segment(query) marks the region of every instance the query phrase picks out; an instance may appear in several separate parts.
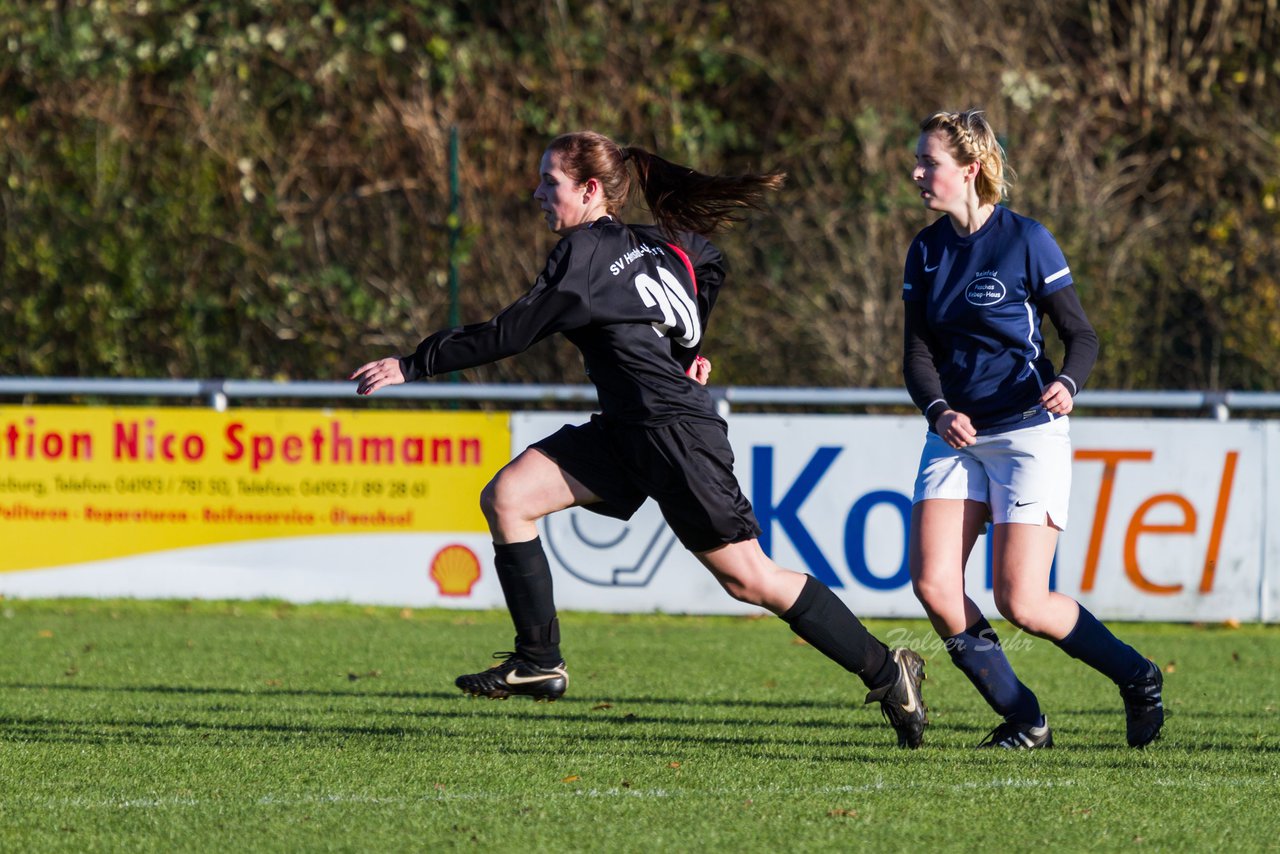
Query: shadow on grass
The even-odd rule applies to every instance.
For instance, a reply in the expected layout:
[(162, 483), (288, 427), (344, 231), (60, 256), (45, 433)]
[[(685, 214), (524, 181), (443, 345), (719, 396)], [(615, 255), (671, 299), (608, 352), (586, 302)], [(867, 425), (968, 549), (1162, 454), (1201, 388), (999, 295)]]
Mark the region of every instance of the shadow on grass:
[[(603, 746), (622, 755), (668, 759), (677, 752), (703, 749), (733, 751), (743, 758), (773, 761), (816, 761), (815, 750), (840, 752), (825, 758), (829, 761), (849, 761), (867, 750), (873, 756), (893, 742), (892, 730), (871, 721), (831, 724), (829, 733), (818, 739), (791, 737), (775, 721), (743, 721), (732, 724), (741, 734), (716, 734), (725, 727), (719, 722), (655, 718), (627, 721), (616, 718), (553, 715), (507, 720), (502, 727), (485, 726), (469, 713), (459, 711), (417, 716), (417, 726), (354, 725), (318, 722), (231, 722), (192, 718), (139, 718), (104, 716), (74, 720), (50, 716), (0, 716), (0, 742), (16, 744), (74, 745), (261, 749), (267, 744), (302, 750), (339, 747), (370, 750), (409, 749), (445, 744), (452, 755), (564, 755), (585, 744), (594, 752)], [(510, 726), (519, 726), (519, 733), (513, 736)]]
[[(893, 748), (893, 732), (870, 712), (839, 720), (817, 718), (791, 721), (737, 718), (712, 720), (698, 716), (696, 704), (680, 703), (692, 716), (626, 713), (617, 708), (598, 714), (548, 712), (544, 706), (535, 717), (504, 705), (493, 714), (466, 709), (395, 712), (405, 717), (401, 724), (345, 723), (331, 719), (371, 713), (367, 710), (321, 708), (307, 711), (238, 709), (233, 713), (271, 716), (276, 720), (234, 721), (209, 719), (224, 710), (197, 710), (183, 717), (170, 710), (162, 717), (99, 714), (78, 719), (51, 715), (0, 715), (0, 743), (19, 744), (167, 747), (234, 749), (290, 748), (296, 751), (339, 748), (371, 750), (424, 750), (426, 756), (443, 743), (452, 754), (541, 756), (572, 753), (577, 748), (616, 750), (619, 755), (665, 759), (686, 750), (726, 750), (746, 759), (766, 761), (820, 761), (887, 760), (902, 753)], [(1095, 733), (1075, 733), (1060, 727), (1057, 754), (1092, 756), (1088, 763), (1128, 768), (1133, 762), (1124, 756), (1230, 754), (1258, 757), (1280, 754), (1280, 743), (1259, 744), (1252, 739), (1159, 743), (1140, 754), (1124, 746), (1120, 730), (1110, 739)], [(962, 733), (976, 735), (983, 728), (957, 722), (932, 729), (930, 741)], [(948, 745), (969, 754), (972, 738), (961, 745)]]
[[(174, 694), (179, 695), (266, 697), (276, 696), (424, 700), (468, 699), (457, 690), (393, 691), (345, 690), (335, 689), (245, 688), (187, 685), (98, 685), (63, 683), (0, 683), (0, 690), (59, 691), (94, 693)], [(602, 703), (640, 705), (667, 705), (786, 710), (845, 710), (862, 707), (861, 694), (854, 692), (848, 701), (828, 700), (783, 700), (700, 697), (695, 700), (685, 697), (667, 697), (651, 695), (634, 695), (598, 694), (593, 696), (569, 695), (556, 702), (561, 705), (594, 707)]]
[[(763, 747), (792, 752), (819, 739), (830, 750), (870, 749), (893, 736), (874, 708), (865, 709), (857, 696), (847, 702), (703, 697), (696, 699), (645, 694), (604, 694), (593, 697), (566, 697), (553, 704), (534, 704), (520, 697), (503, 703), (465, 697), (456, 691), (376, 691), (361, 687), (322, 689), (153, 684), (135, 685), (5, 683), (0, 691), (18, 691), (244, 699), (232, 705), (214, 702), (195, 709), (169, 709), (165, 718), (107, 718), (76, 720), (37, 716), (0, 716), (0, 742), (177, 744), (216, 737), (217, 743), (250, 747), (264, 739), (310, 742), (313, 747), (355, 739), (404, 743), (442, 738), (487, 753), (496, 732), (509, 733), (511, 727), (557, 743), (600, 741), (637, 745), (649, 739), (667, 745), (652, 755), (667, 755), (671, 744), (713, 746), (759, 752)], [(1114, 718), (1121, 738), (1123, 714), (1118, 702), (1116, 708), (1069, 708), (1050, 711), (1062, 749), (1074, 752), (1112, 752), (1125, 746), (1091, 732), (1074, 734), (1068, 718)], [(1178, 746), (1178, 750), (1275, 754), (1280, 746), (1243, 739), (1236, 741), (1214, 740)], [(946, 722), (935, 720), (932, 738), (959, 734), (973, 741), (990, 731), (987, 722), (974, 723), (946, 715)], [(300, 698), (340, 703), (282, 709), (268, 705), (277, 698)], [(1169, 720), (1215, 720), (1224, 716), (1209, 710), (1171, 712)], [(353, 724), (325, 721), (355, 715), (383, 718), (383, 723)], [(1273, 720), (1276, 715), (1259, 710), (1224, 717)], [(210, 720), (210, 716), (274, 717), (262, 722)], [(421, 702), (425, 709), (379, 704), (383, 701)], [(723, 714), (725, 709), (758, 712), (758, 716)], [(501, 750), (517, 750), (505, 736)], [(793, 758), (813, 760), (812, 754), (796, 753)], [(341, 704), (345, 700), (359, 701), (365, 706)], [(385, 723), (389, 716), (401, 722)]]
[[(160, 721), (99, 721), (100, 726), (139, 726), (151, 728), (211, 727), (228, 731), (293, 732), (313, 730), (333, 734), (405, 736), (424, 733), (420, 728), (398, 726), (345, 728), (287, 724), (212, 724), (198, 715), (227, 714), (273, 716), (398, 715), (426, 723), (437, 720), (490, 718), (524, 724), (540, 722), (625, 727), (641, 725), (683, 728), (741, 728), (839, 730), (848, 728), (888, 730), (875, 709), (863, 709), (861, 702), (752, 700), (733, 698), (703, 698), (611, 695), (599, 697), (568, 697), (551, 704), (535, 704), (523, 698), (495, 702), (465, 696), (455, 691), (382, 691), (159, 685), (112, 685), (9, 683), (0, 685), (0, 691), (60, 692), (212, 698), (235, 697), (263, 702), (261, 708), (247, 701), (231, 705), (216, 702), (192, 711), (193, 719)], [(281, 697), (337, 701), (422, 701), (427, 708), (360, 708), (330, 705), (283, 710), (268, 703)], [(724, 716), (718, 712), (725, 709), (761, 712), (759, 716)], [(22, 724), (23, 718), (0, 718), (0, 739), (11, 723)], [(797, 719), (779, 719), (778, 711), (794, 712)], [(751, 743), (775, 743), (777, 739), (760, 739)], [(41, 723), (44, 719), (30, 718), (27, 723)]]
[[(1181, 757), (1205, 753), (1228, 754), (1248, 754), (1252, 756), (1280, 753), (1280, 744), (1261, 745), (1243, 739), (1239, 742), (1221, 741), (1190, 742), (1184, 741), (1175, 745), (1168, 739), (1161, 739), (1145, 748), (1137, 749), (1128, 747), (1123, 740), (1123, 731), (1115, 734), (1115, 740), (1109, 741), (1096, 737), (1089, 741), (1077, 740), (1083, 737), (1066, 735), (1054, 748), (1077, 753), (1104, 753), (1119, 756), (1152, 756), (1167, 753)], [(1129, 768), (1134, 764), (1125, 760), (1102, 764), (1110, 766)]]
[(57, 683), (42, 684), (32, 683), (9, 683), (0, 685), (0, 690), (60, 691), (96, 693), (169, 694), (184, 695), (265, 697), (280, 696), (346, 698), (433, 699), (455, 698), (461, 695), (456, 691), (419, 691), (411, 692), (317, 689), (291, 689), (270, 687), (259, 689), (187, 685), (100, 685)]
[[(468, 755), (483, 763), (486, 757), (569, 757), (583, 748), (594, 754), (603, 748), (619, 758), (631, 757), (665, 761), (697, 751), (723, 751), (742, 760), (766, 762), (900, 763), (909, 756), (926, 757), (938, 749), (936, 742), (922, 753), (897, 750), (889, 729), (871, 721), (840, 724), (820, 739), (787, 737), (786, 728), (762, 721), (746, 722), (747, 734), (718, 734), (704, 721), (650, 719), (628, 724), (617, 719), (558, 716), (508, 721), (521, 727), (517, 738), (506, 728), (475, 727), (475, 717), (458, 712), (430, 715), (420, 727), (302, 723), (242, 723), (187, 719), (138, 719), (104, 717), (82, 720), (10, 716), (0, 717), (0, 743), (224, 750), (290, 749), (295, 755), (318, 749), (418, 750), (427, 758), (442, 744), (452, 756)], [(1053, 753), (1065, 762), (1069, 756), (1088, 757), (1085, 767), (1133, 770), (1135, 760), (1166, 752), (1171, 755), (1238, 754), (1274, 757), (1280, 746), (1218, 741), (1179, 745), (1166, 751), (1160, 743), (1139, 753), (1122, 744), (1093, 738), (1087, 741), (1064, 740)], [(968, 744), (941, 746), (944, 751), (997, 767), (1039, 767), (1053, 755), (975, 751)], [(563, 722), (588, 723), (588, 728), (564, 729)], [(654, 732), (649, 724), (664, 726), (668, 731)]]

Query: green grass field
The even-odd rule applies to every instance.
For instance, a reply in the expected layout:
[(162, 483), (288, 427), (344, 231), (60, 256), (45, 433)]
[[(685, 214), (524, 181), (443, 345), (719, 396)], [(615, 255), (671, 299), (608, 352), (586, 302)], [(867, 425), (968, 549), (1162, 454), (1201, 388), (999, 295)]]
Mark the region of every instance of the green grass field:
[[(465, 699), (452, 686), (453, 675), (485, 666), (490, 651), (507, 648), (511, 633), (505, 614), (251, 603), (0, 601), (0, 851), (342, 850), (737, 851), (1064, 849), (1275, 850), (1280, 843), (1280, 675), (1280, 628), (1117, 624), (1118, 633), (1166, 668), (1166, 736), (1145, 752), (1124, 748), (1122, 711), (1115, 687), (1044, 642), (1020, 638), (1010, 657), (1046, 707), (1058, 746), (1049, 752), (1011, 753), (970, 749), (996, 721), (942, 651), (923, 649), (931, 667), (925, 693), (933, 723), (923, 750), (899, 751), (877, 708), (861, 706), (862, 686), (770, 619), (564, 614), (562, 620), (572, 680), (569, 695), (555, 704)], [(918, 649), (930, 635), (924, 622), (871, 621), (873, 632), (914, 638)]]

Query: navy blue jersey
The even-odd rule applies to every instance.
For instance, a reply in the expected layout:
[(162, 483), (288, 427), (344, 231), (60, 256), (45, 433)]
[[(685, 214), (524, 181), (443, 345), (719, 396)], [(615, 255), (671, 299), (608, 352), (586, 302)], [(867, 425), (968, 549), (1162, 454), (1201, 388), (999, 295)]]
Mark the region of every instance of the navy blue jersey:
[(904, 270), (903, 300), (924, 303), (924, 317), (941, 390), (950, 408), (968, 415), (977, 430), (1015, 425), (1037, 414), (1043, 387), (1054, 380), (1054, 367), (1042, 349), (1040, 302), (1074, 283), (1066, 259), (1047, 229), (1035, 221), (998, 205), (982, 228), (973, 235), (959, 236), (945, 215), (917, 235), (908, 252)]
[(653, 226), (626, 225), (604, 218), (561, 239), (548, 256), (544, 269), (528, 292), (489, 321), (444, 330), (425, 339), (413, 354), (400, 360), (407, 381), (484, 364), (519, 353), (551, 334), (562, 333), (582, 352), (588, 377), (597, 388), (604, 416), (626, 422), (658, 426), (687, 416), (719, 420), (707, 389), (684, 374), (694, 360), (725, 273), (725, 262), (719, 250), (702, 236), (681, 232), (678, 245)]

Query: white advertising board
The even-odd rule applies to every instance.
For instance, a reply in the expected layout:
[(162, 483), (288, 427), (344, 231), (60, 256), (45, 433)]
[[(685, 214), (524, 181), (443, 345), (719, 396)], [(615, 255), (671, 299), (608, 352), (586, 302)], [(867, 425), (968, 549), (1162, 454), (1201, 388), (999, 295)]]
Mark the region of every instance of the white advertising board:
[[(0, 411), (5, 441), (0, 444), (0, 595), (253, 598), (466, 608), (504, 607), (478, 502), (482, 485), (513, 454), (585, 413), (373, 414), (322, 410), (203, 412), (191, 410), (16, 407)], [(1280, 422), (1084, 418), (1071, 423), (1075, 460), (1068, 527), (1059, 544), (1051, 583), (1107, 619), (1280, 621)], [(911, 491), (925, 428), (918, 417), (740, 414), (729, 418), (738, 476), (763, 528), (761, 545), (780, 564), (819, 577), (863, 616), (922, 617), (907, 576), (906, 545)], [(759, 613), (727, 596), (695, 558), (683, 550), (651, 501), (626, 523), (578, 508), (548, 517), (539, 527), (554, 571), (557, 602), (561, 609), (716, 614)], [(466, 437), (476, 454), (404, 460), (359, 457), (357, 438), (372, 436), (382, 446), (447, 448), (450, 437)], [(967, 569), (967, 590), (984, 611), (994, 616), (986, 536)], [(141, 437), (135, 446), (121, 424), (142, 424), (157, 437), (153, 454)], [(254, 441), (223, 445), (241, 427)], [(253, 465), (231, 452), (252, 447)], [(168, 434), (187, 438), (165, 453)]]
[(1265, 489), (1264, 503), (1261, 509), (1264, 521), (1264, 542), (1258, 545), (1264, 569), (1260, 594), (1261, 620), (1272, 623), (1280, 622), (1280, 422), (1268, 422), (1263, 430), (1266, 450)]
[[(1060, 540), (1052, 580), (1055, 589), (1077, 598), (1102, 618), (1192, 620), (1261, 619), (1264, 549), (1276, 563), (1275, 541), (1264, 547), (1267, 502), (1275, 508), (1275, 463), (1268, 497), (1265, 473), (1268, 426), (1258, 422), (1219, 423), (1193, 420), (1081, 419), (1073, 421), (1074, 479), (1068, 528)], [(912, 486), (924, 433), (922, 421), (915, 417), (734, 415), (729, 420), (737, 474), (764, 530), (760, 544), (781, 565), (808, 572), (828, 584), (862, 616), (923, 616), (911, 590), (906, 563), (906, 539)], [(627, 524), (576, 508), (546, 519), (541, 530), (554, 570), (558, 604), (567, 609), (735, 614), (757, 612), (725, 595), (702, 566), (678, 544), (650, 501)], [(512, 437), (515, 452), (581, 415), (513, 414)], [(968, 593), (988, 614), (996, 614), (990, 591), (990, 565), (985, 536), (975, 550), (966, 573)], [(1265, 590), (1274, 619), (1276, 592)]]
[(0, 574), (0, 594), (11, 597), (99, 597), (239, 599), (272, 598), (298, 603), (342, 601), (373, 605), (482, 608), (503, 606), (502, 591), (493, 571), (491, 538), (485, 532), (333, 535), (226, 543), (136, 554), (122, 557)]

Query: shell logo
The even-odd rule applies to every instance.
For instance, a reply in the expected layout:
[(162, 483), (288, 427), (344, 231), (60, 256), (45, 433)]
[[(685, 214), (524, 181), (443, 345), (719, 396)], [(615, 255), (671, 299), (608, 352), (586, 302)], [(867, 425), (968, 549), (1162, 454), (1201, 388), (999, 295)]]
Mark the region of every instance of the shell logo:
[(437, 553), (430, 564), (429, 577), (434, 581), (442, 596), (469, 596), (476, 581), (480, 578), (481, 572), (479, 560), (469, 548), (457, 544), (447, 546)]

